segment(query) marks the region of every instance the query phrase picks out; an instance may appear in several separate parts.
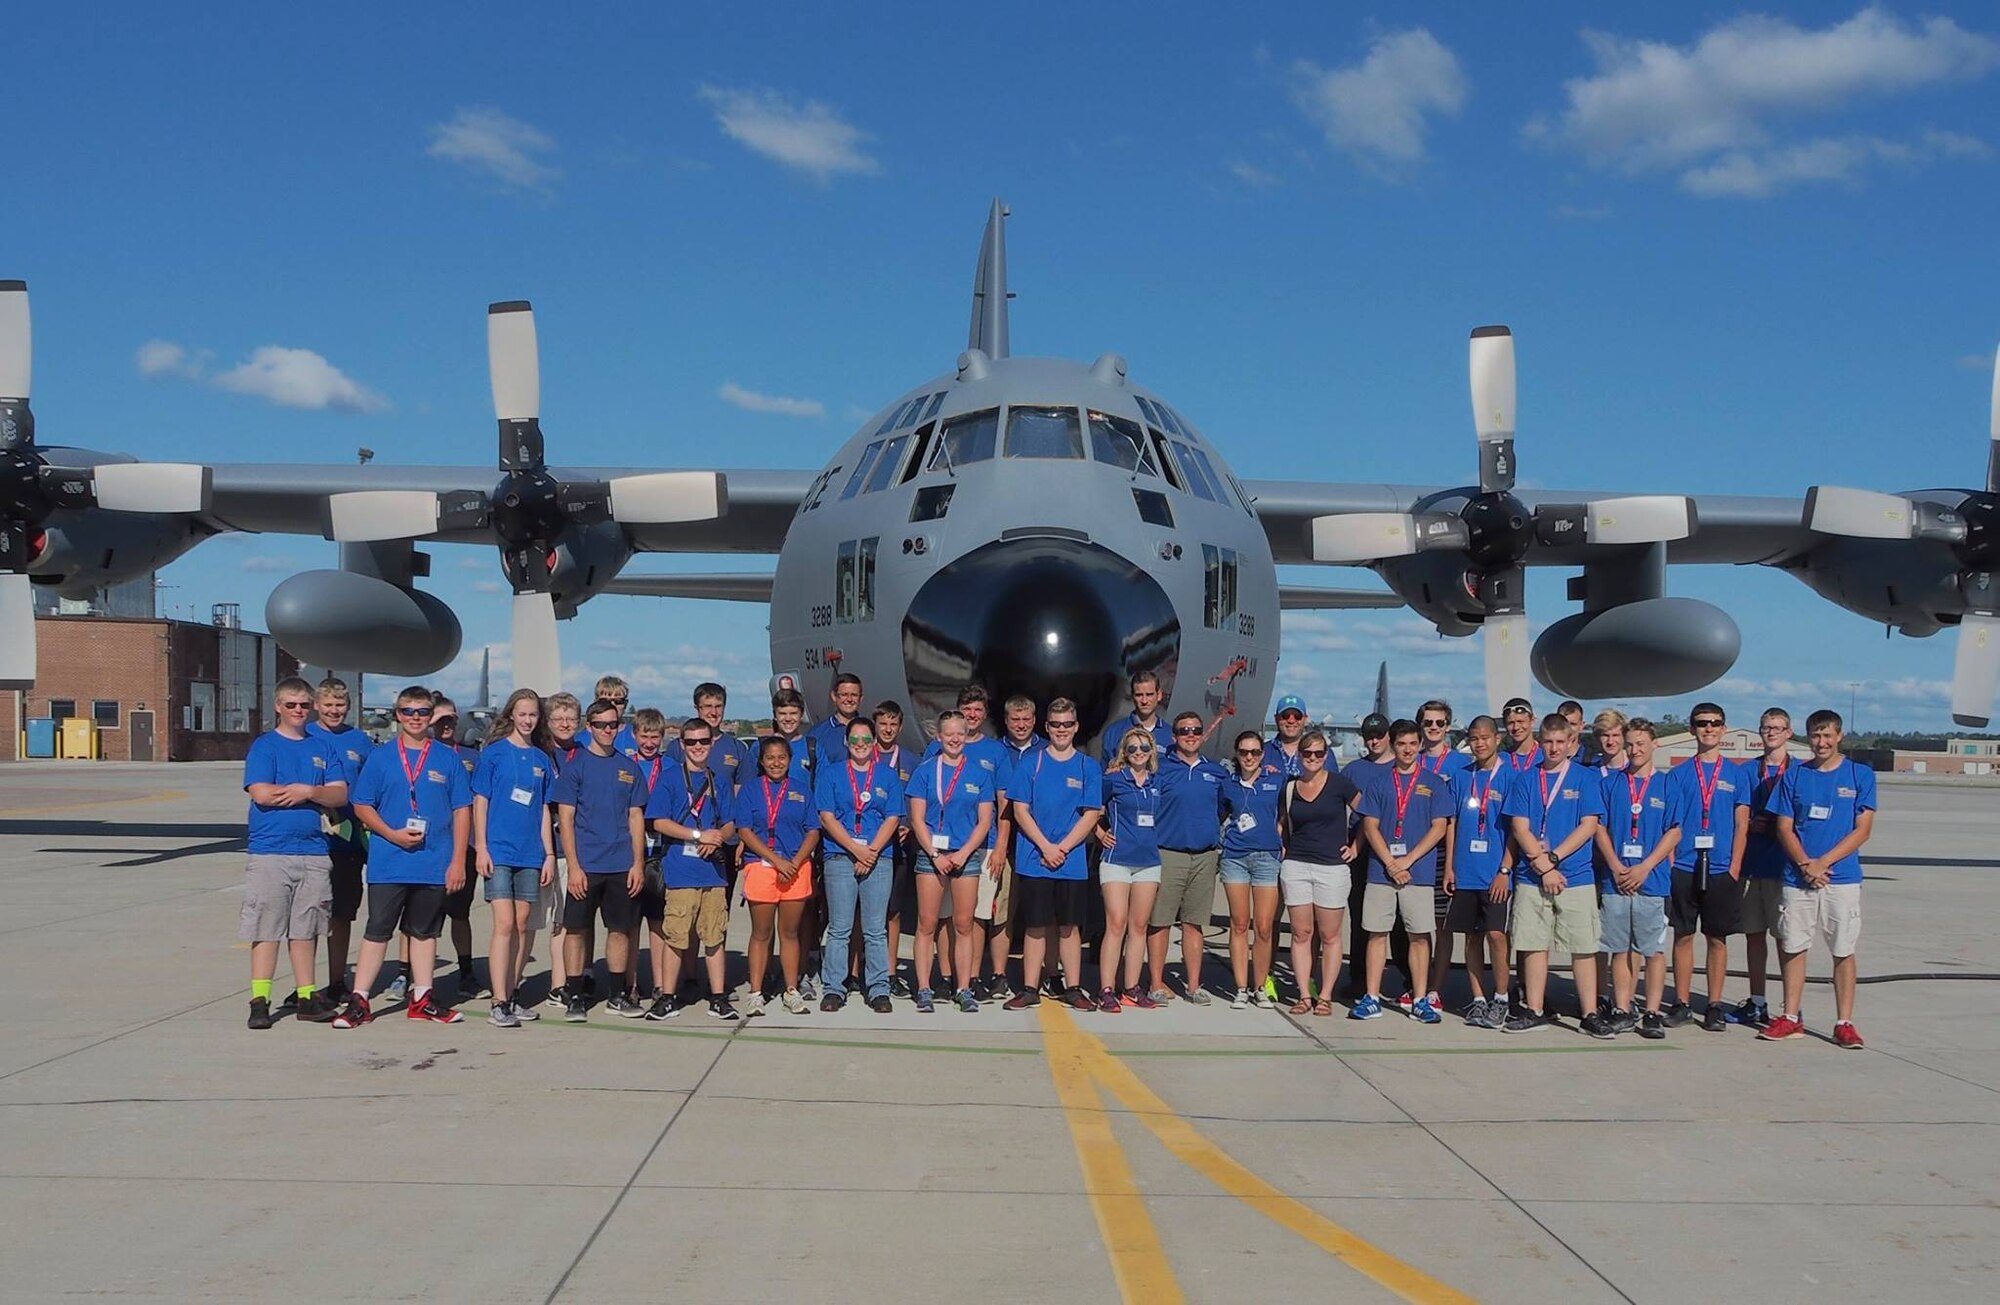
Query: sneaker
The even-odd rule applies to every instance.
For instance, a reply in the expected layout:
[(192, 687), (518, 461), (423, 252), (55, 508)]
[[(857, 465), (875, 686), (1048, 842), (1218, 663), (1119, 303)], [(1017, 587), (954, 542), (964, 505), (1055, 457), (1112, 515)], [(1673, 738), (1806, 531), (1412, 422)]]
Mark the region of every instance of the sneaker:
[(1487, 1013), (1487, 1022), (1483, 1027), (1495, 1030), (1503, 1029), (1510, 1015), (1511, 1006), (1507, 1000), (1497, 998), (1488, 1000)]
[(588, 997), (582, 992), (573, 992), (566, 995), (564, 1006), (564, 1018), (566, 1022), (582, 1023), (587, 1021)]
[(1507, 1033), (1520, 1033), (1552, 1026), (1557, 1023), (1555, 1016), (1546, 1012), (1534, 1012), (1519, 1006), (1501, 1028)]
[(845, 994), (826, 992), (820, 1000), (819, 1008), (822, 1013), (834, 1013), (840, 1011), (846, 1003)]
[(919, 1013), (935, 1013), (935, 994), (933, 989), (927, 987), (917, 991), (914, 998), (915, 1008)]
[(732, 1022), (740, 1020), (741, 1016), (734, 1006), (730, 997), (726, 994), (719, 994), (710, 998), (708, 1005), (709, 1016), (715, 1019)]
[(1695, 1012), (1689, 1003), (1676, 1001), (1669, 1006), (1665, 1013), (1665, 1020), (1669, 1027), (1680, 1027), (1693, 1019)]
[(510, 1009), (517, 1019), (522, 1022), (531, 1022), (538, 1021), (541, 1017), (538, 1011), (531, 1006), (524, 1006), (518, 1002), (510, 1000), (508, 1004)]
[(1159, 1009), (1159, 1004), (1147, 991), (1140, 987), (1135, 986), (1126, 990), (1122, 996), (1122, 1004), (1144, 1010)]
[(1059, 969), (1048, 974), (1042, 984), (1042, 995), (1057, 999), (1062, 999), (1067, 989), (1064, 978)]
[(273, 1017), (278, 1017), (297, 1014), (300, 1002), (296, 989), (287, 992), (273, 1012)]
[(1114, 989), (1106, 988), (1101, 993), (1097, 1002), (1097, 1008), (1100, 1013), (1113, 1014), (1120, 1013), (1122, 1009), (1122, 1003), (1119, 995)]
[(1747, 996), (1730, 1014), (1732, 1022), (1757, 1028), (1767, 1025), (1770, 1021), (1767, 1003), (1763, 1000)]
[(1410, 1013), (1412, 1018), (1424, 1024), (1437, 1024), (1442, 1022), (1442, 1016), (1428, 997), (1414, 1002)]
[(1063, 999), (1071, 1008), (1080, 1011), (1091, 1011), (1097, 1009), (1097, 1003), (1085, 989), (1079, 986), (1071, 986), (1064, 990)]
[(810, 1008), (801, 991), (795, 989), (785, 990), (780, 999), (787, 1013), (795, 1015), (804, 1015), (810, 1013)]
[(978, 1013), (980, 1003), (977, 994), (971, 989), (959, 989), (955, 997), (959, 1010), (964, 1013)]
[(644, 1012), (644, 1018), (649, 1021), (658, 1022), (676, 1017), (680, 1011), (680, 1007), (671, 994), (661, 993), (655, 999), (650, 1008)]
[(1406, 991), (1395, 999), (1395, 1005), (1400, 1012), (1407, 1016), (1411, 1015), (1416, 1000), (1411, 992)]
[(1274, 1008), (1279, 1004), (1279, 992), (1276, 980), (1274, 975), (1268, 975), (1261, 994), (1268, 999), (1268, 1004)]
[(1708, 1006), (1702, 1022), (1703, 1030), (1710, 1032), (1725, 1032), (1729, 1023), (1723, 1006), (1718, 1003), (1711, 1002)]
[(494, 1001), (489, 1012), (489, 1025), (500, 1028), (518, 1028), (522, 1020), (514, 1012), (510, 1004), (504, 1001)]
[(1614, 1033), (1622, 1034), (1633, 1032), (1639, 1027), (1639, 1016), (1635, 1010), (1614, 1010), (1610, 1020)]
[(1581, 1031), (1594, 1038), (1608, 1040), (1616, 1037), (1616, 1030), (1612, 1023), (1601, 1012), (1594, 1010), (1582, 1018), (1580, 1025)]
[(1779, 1015), (1757, 1034), (1760, 1040), (1774, 1041), (1794, 1039), (1805, 1036), (1805, 1028), (1800, 1020), (1789, 1015)]
[(1042, 1000), (1041, 993), (1034, 989), (1026, 989), (1016, 994), (1004, 1004), (1003, 1009), (1010, 1010), (1018, 1010), (1032, 1008), (1038, 1006)]
[(1638, 1027), (1639, 1037), (1650, 1040), (1659, 1040), (1666, 1038), (1666, 1022), (1662, 1012), (1647, 1010), (1640, 1017)]
[(1369, 994), (1364, 994), (1351, 1008), (1348, 1018), (1355, 1020), (1370, 1020), (1380, 1018), (1385, 1014), (1379, 999)]
[(1474, 998), (1461, 1013), (1466, 1026), (1478, 1028), (1490, 1027), (1487, 1023), (1489, 1006), (1484, 998)]
[(1863, 1049), (1865, 1044), (1855, 1025), (1851, 1022), (1841, 1022), (1836, 1024), (1833, 1033), (1833, 1040), (1836, 1046), (1845, 1049)]
[(1170, 989), (1161, 986), (1150, 991), (1147, 995), (1155, 1007), (1163, 1007), (1174, 999), (1174, 995)]
[(253, 1030), (268, 1030), (274, 1025), (271, 1004), (268, 998), (251, 998), (249, 1005), (247, 1028)]
[(407, 1019), (444, 1024), (455, 1024), (463, 1022), (463, 1014), (456, 1009), (438, 1004), (433, 993), (428, 993), (420, 998), (412, 1000), (406, 1009)]
[(1230, 1002), (1230, 1009), (1235, 1010), (1249, 1009), (1251, 1002), (1251, 993), (1247, 987), (1239, 987)]
[(1261, 1009), (1278, 1009), (1280, 1002), (1271, 990), (1272, 981), (1268, 980), (1266, 986), (1255, 990), (1252, 995), (1252, 1006)]
[(566, 1006), (566, 995), (563, 985), (553, 984), (543, 1003), (558, 1010)]
[(480, 982), (473, 963), (461, 959), (454, 977), (460, 1001), (462, 1001), (490, 994), (490, 988)]
[(624, 1018), (641, 1018), (646, 1010), (631, 994), (622, 992), (614, 995), (605, 1002), (605, 1008), (608, 1012)]
[(343, 1030), (356, 1028), (371, 1021), (372, 1013), (366, 997), (358, 992), (350, 992), (341, 1009), (332, 1022), (334, 1028)]
[(317, 991), (310, 997), (298, 1002), (295, 1011), (296, 1018), (301, 1022), (320, 1023), (331, 1022), (339, 1008), (339, 1003), (324, 991)]
[(801, 978), (799, 985), (798, 992), (802, 1000), (806, 1002), (813, 1002), (819, 1000), (820, 994), (820, 986), (816, 977), (809, 973)]
[(861, 995), (865, 990), (865, 985), (862, 979), (854, 975), (849, 975), (843, 982), (843, 991), (848, 995)]
[(409, 990), (409, 981), (407, 976), (399, 974), (390, 984), (383, 995), (390, 1002), (402, 1001), (407, 997)]
[(1614, 998), (1607, 993), (1599, 995), (1597, 1006), (1597, 1013), (1608, 1020), (1615, 1012)]
[(868, 1004), (870, 1009), (877, 1014), (892, 1014), (894, 1009), (892, 999), (886, 992), (869, 1000)]
[(1005, 1002), (1012, 999), (1016, 995), (1014, 990), (1004, 975), (995, 975), (991, 979), (987, 988), (984, 1000)]
[(1208, 991), (1198, 986), (1188, 988), (1184, 999), (1194, 1006), (1206, 1007), (1212, 1004), (1212, 998)]
[(743, 1014), (747, 1018), (752, 1018), (765, 1016), (767, 1008), (767, 999), (762, 991), (749, 993)]
[(910, 998), (914, 995), (908, 983), (899, 973), (892, 975), (890, 982), (890, 996), (895, 997)]

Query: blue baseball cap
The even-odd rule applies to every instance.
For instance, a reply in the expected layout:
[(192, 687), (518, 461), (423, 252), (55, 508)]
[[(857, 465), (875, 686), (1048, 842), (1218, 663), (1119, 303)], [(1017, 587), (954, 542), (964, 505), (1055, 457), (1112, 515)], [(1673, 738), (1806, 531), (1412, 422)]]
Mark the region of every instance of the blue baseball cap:
[(1294, 694), (1288, 694), (1279, 698), (1274, 708), (1274, 717), (1289, 711), (1296, 711), (1303, 715), (1307, 714), (1305, 701), (1301, 696)]

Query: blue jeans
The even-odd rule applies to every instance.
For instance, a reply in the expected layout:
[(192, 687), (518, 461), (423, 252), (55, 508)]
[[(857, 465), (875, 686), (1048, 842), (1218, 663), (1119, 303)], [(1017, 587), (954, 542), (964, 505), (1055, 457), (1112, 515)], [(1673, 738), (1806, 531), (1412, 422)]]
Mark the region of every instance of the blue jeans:
[(872, 871), (857, 879), (855, 862), (845, 855), (829, 853), (823, 866), (829, 918), (822, 959), (822, 982), (827, 993), (839, 993), (848, 977), (850, 940), (858, 907), (865, 942), (863, 972), (866, 997), (888, 996), (890, 975), (886, 926), (894, 879), (891, 851), (885, 850)]
[(1277, 853), (1265, 851), (1225, 852), (1220, 861), (1220, 877), (1225, 884), (1247, 884), (1266, 887), (1278, 886), (1280, 871), (1280, 860)]

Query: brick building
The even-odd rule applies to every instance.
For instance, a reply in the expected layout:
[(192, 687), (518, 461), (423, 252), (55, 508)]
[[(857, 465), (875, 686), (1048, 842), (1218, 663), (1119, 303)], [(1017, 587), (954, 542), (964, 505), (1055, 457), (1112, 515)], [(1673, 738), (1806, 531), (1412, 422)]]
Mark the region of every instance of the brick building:
[(86, 717), (97, 723), (102, 759), (124, 761), (241, 759), (255, 735), (271, 727), (276, 680), (298, 672), (298, 661), (280, 649), (272, 635), (242, 630), (220, 613), (218, 624), (110, 615), (38, 615), (37, 682), (32, 690), (0, 692), (0, 761), (19, 759), (23, 752), (24, 719)]

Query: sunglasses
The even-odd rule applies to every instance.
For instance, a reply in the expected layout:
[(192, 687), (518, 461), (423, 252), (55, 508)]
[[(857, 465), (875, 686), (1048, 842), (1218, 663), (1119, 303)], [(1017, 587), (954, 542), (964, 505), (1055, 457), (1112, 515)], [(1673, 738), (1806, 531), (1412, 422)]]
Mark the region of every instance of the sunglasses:
[(1706, 718), (1691, 722), (1694, 728), (1719, 728), (1724, 726), (1725, 721), (1718, 718)]
[(313, 705), (310, 701), (293, 701), (279, 703), (280, 708), (284, 710), (308, 710), (312, 709)]
[(624, 696), (606, 697), (606, 701), (616, 704), (622, 707), (628, 704), (629, 698)]
[(589, 727), (594, 730), (615, 730), (619, 728), (620, 722), (617, 720), (601, 721), (594, 720), (589, 722)]
[(1301, 748), (1299, 754), (1302, 758), (1313, 759), (1322, 759), (1328, 755), (1328, 750), (1324, 748)]
[(1260, 747), (1250, 749), (1236, 749), (1236, 756), (1248, 757), (1261, 756), (1263, 751)]
[(433, 714), (432, 707), (397, 707), (397, 714), (402, 716), (419, 717), (429, 717)]
[(1304, 714), (1294, 710), (1289, 710), (1278, 713), (1276, 719), (1280, 721), (1295, 720), (1304, 720)]
[(1202, 728), (1197, 726), (1186, 726), (1184, 727), (1175, 727), (1173, 733), (1177, 736), (1191, 737), (1201, 735), (1203, 732)]
[(1136, 754), (1149, 753), (1154, 750), (1150, 744), (1135, 743), (1125, 746), (1124, 751), (1128, 754)]
[(684, 747), (706, 747), (711, 746), (714, 740), (706, 737), (698, 738), (684, 738), (681, 741)]
[(873, 746), (876, 741), (874, 735), (854, 735), (848, 737), (846, 741), (850, 747), (859, 746)]
[(1048, 728), (1076, 728), (1079, 722), (1073, 719), (1065, 720), (1050, 719), (1047, 723)]
[(1450, 723), (1449, 719), (1441, 718), (1427, 718), (1420, 723), (1426, 727), (1448, 727)]

